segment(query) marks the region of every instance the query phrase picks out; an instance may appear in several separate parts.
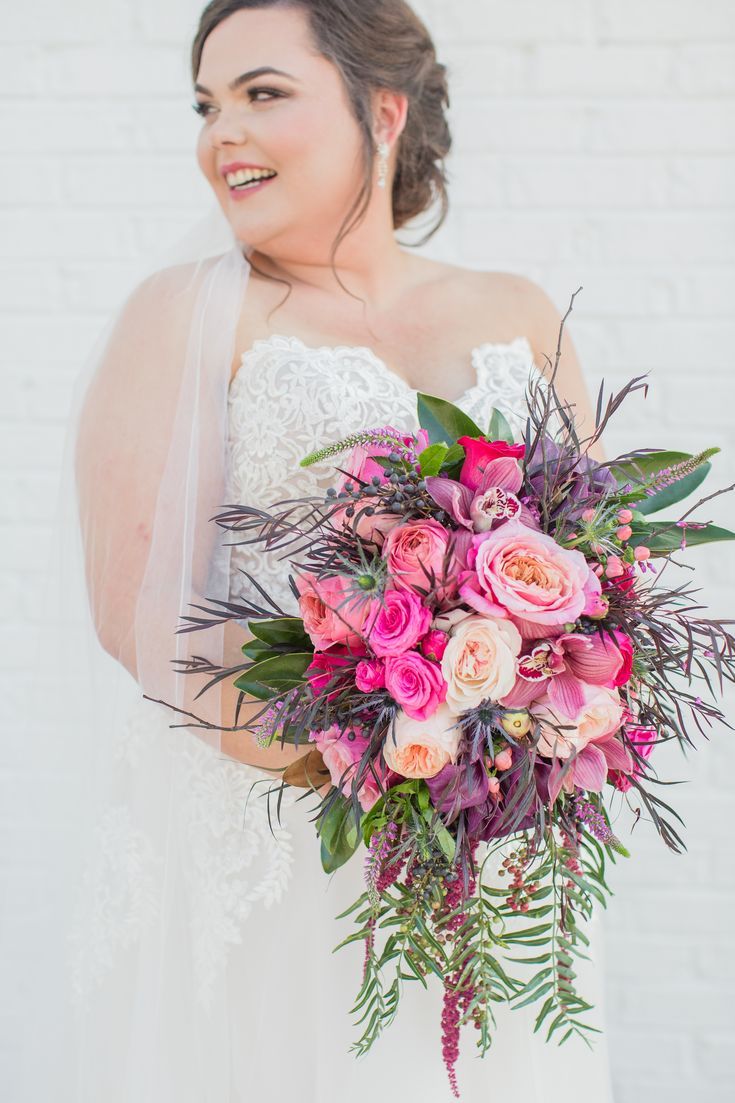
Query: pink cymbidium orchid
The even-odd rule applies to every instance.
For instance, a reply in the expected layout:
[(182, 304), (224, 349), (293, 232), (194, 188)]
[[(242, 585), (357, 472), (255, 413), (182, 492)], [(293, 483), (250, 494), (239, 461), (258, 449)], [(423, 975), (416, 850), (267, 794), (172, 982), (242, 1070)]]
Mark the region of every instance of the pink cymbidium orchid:
[(567, 771), (560, 777), (569, 759), (554, 758), (548, 780), (550, 802), (552, 805), (561, 790), (570, 793), (577, 787), (592, 792), (601, 792), (608, 778), (608, 771), (613, 776), (623, 776), (630, 773), (633, 767), (632, 757), (619, 738), (613, 734), (587, 744), (575, 755), (571, 756), (571, 762)]
[(502, 456), (489, 460), (483, 467), (476, 484), (468, 485), (462, 480), (458, 481), (437, 476), (428, 476), (426, 480), (427, 490), (436, 503), (458, 524), (472, 532), (485, 532), (501, 521), (517, 518), (530, 527), (538, 528), (536, 519), (516, 496), (522, 485), (522, 472), (517, 459), (513, 456)]
[(528, 654), (518, 656), (516, 682), (512, 690), (501, 702), (506, 707), (524, 707), (545, 693), (554, 706), (570, 716), (575, 715), (584, 703), (584, 685), (612, 686), (618, 684), (618, 677), (624, 666), (625, 658), (617, 643), (609, 637), (598, 634), (563, 633), (537, 644)]

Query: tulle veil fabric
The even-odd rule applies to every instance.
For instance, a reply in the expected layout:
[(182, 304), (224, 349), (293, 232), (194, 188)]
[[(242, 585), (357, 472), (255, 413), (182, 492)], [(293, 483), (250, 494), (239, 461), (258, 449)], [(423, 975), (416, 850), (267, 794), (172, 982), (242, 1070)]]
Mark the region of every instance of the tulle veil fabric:
[[(205, 1007), (193, 1000), (195, 962), (190, 935), (196, 907), (181, 876), (190, 842), (180, 838), (185, 792), (175, 740), (195, 740), (205, 753), (219, 754), (223, 718), (218, 687), (193, 700), (205, 682), (175, 662), (200, 655), (217, 665), (235, 663), (237, 637), (219, 627), (176, 635), (176, 629), (199, 602), (228, 598), (230, 547), (211, 518), (225, 505), (227, 397), (237, 324), (249, 277), (248, 247), (236, 240), (218, 204), (177, 242), (143, 261), (123, 302), (104, 326), (77, 375), (67, 426), (59, 488), (42, 585), (42, 617), (34, 650), (33, 677), (20, 730), (9, 734), (14, 752), (25, 767), (17, 777), (23, 814), (6, 823), (5, 853), (11, 856), (19, 887), (4, 908), (6, 970), (17, 990), (21, 1040), (16, 1081), (18, 1103), (103, 1103), (99, 1085), (106, 1083), (105, 1102), (229, 1101), (230, 1034), (225, 981), (214, 981)], [(143, 733), (146, 754), (137, 757), (131, 733), (141, 708), (149, 710)], [(110, 867), (102, 889), (84, 887), (90, 861)], [(144, 696), (196, 714), (201, 724), (181, 727), (186, 717), (145, 700)], [(151, 747), (150, 709), (160, 711), (160, 742)], [(148, 837), (163, 841), (163, 862), (146, 851)], [(121, 958), (125, 965), (110, 983), (110, 965)], [(227, 931), (211, 931), (210, 940), (227, 939)], [(86, 911), (87, 925), (79, 928), (80, 905)]]

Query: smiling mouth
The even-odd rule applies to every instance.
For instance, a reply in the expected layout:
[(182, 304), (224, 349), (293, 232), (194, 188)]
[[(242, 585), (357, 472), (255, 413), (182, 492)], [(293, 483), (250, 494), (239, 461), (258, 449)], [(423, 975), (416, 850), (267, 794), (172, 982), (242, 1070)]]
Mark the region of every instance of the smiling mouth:
[(264, 181), (274, 178), (277, 174), (272, 170), (247, 170), (241, 169), (232, 173), (228, 173), (225, 178), (228, 186), (231, 191), (241, 191), (256, 187)]

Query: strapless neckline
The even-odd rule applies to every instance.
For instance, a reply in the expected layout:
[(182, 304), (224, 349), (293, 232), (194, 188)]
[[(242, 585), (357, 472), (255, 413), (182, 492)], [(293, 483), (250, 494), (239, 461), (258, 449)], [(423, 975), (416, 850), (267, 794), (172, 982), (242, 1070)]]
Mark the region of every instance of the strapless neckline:
[[(390, 367), (370, 346), (360, 345), (309, 345), (298, 337), (278, 334), (272, 334), (265, 338), (256, 338), (248, 348), (242, 352), (239, 366), (231, 380), (230, 387), (246, 366), (248, 357), (257, 355), (261, 350), (271, 348), (283, 342), (286, 346), (307, 356), (332, 355), (337, 360), (345, 354), (362, 356), (373, 364), (376, 369), (406, 393), (417, 395), (419, 390), (410, 386), (406, 380)], [(484, 342), (470, 349), (470, 360), (475, 372), (475, 383), (458, 396), (448, 401), (456, 404), (473, 395), (482, 385), (479, 378), (477, 360), (489, 351), (502, 351), (525, 346), (533, 363), (533, 351), (526, 335), (519, 335), (507, 342)]]

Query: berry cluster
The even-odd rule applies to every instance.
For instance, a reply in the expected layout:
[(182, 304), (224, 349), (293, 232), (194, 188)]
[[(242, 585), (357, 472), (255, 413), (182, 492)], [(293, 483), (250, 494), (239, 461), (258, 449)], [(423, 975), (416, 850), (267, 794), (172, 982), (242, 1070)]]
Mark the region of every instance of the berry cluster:
[(533, 862), (535, 854), (529, 843), (525, 842), (503, 860), (499, 875), (503, 878), (507, 873), (512, 875), (509, 894), (504, 901), (511, 910), (523, 913), (528, 911), (531, 905), (534, 894), (538, 891), (539, 882), (527, 880), (527, 872)]

